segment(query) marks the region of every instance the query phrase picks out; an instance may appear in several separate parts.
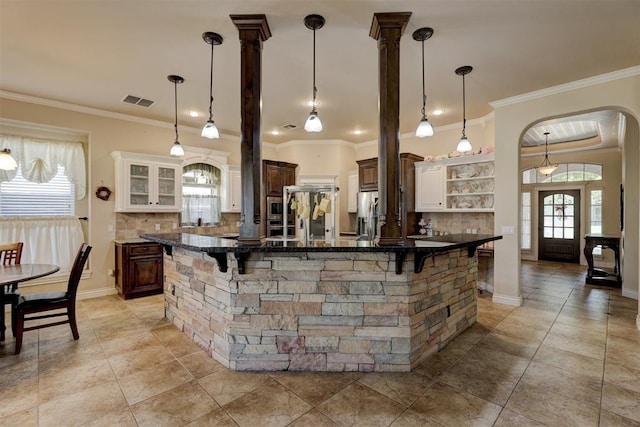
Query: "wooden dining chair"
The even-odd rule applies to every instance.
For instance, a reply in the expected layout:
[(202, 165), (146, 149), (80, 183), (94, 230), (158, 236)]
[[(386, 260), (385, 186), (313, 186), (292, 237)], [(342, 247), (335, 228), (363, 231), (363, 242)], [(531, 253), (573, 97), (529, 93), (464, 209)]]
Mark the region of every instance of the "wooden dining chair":
[[(16, 307), (16, 331), (15, 354), (19, 354), (22, 344), (23, 332), (53, 326), (65, 324), (69, 324), (75, 341), (79, 338), (75, 312), (77, 291), (82, 273), (92, 247), (84, 243), (79, 250), (74, 261), (69, 278), (66, 292), (55, 292), (43, 293), (21, 296)], [(25, 328), (25, 322), (29, 321), (57, 317), (66, 316), (65, 320), (57, 321), (49, 323), (39, 323)], [(65, 309), (65, 311), (47, 314), (31, 316), (33, 314), (56, 310)]]
[[(16, 242), (14, 243), (4, 244), (0, 245), (0, 265), (20, 265), (23, 246), (23, 242)], [(17, 284), (12, 284), (6, 291), (3, 300), (5, 305), (11, 305), (11, 315), (13, 320), (15, 317), (15, 309), (20, 295), (17, 290)], [(4, 319), (5, 314), (4, 307), (1, 307), (2, 312), (0, 314), (0, 327), (4, 327), (5, 324)], [(16, 330), (15, 323), (12, 321), (12, 328), (13, 336), (16, 337)]]

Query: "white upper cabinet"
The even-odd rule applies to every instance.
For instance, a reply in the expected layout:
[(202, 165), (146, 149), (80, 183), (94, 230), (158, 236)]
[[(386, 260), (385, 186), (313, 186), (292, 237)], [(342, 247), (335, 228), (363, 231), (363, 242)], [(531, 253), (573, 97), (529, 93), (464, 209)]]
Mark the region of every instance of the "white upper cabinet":
[(227, 166), (223, 172), (223, 180), (221, 197), (222, 211), (225, 212), (241, 212), (241, 174), (239, 166)]
[(116, 212), (179, 212), (182, 207), (182, 160), (170, 157), (154, 156), (127, 152), (115, 151), (111, 153), (115, 161), (116, 193)]
[(359, 186), (358, 177), (358, 170), (353, 170), (348, 172), (347, 179), (347, 198), (348, 196), (347, 211), (350, 213), (357, 213), (357, 202)]
[(417, 162), (415, 165), (416, 180), (415, 181), (415, 210), (418, 212), (423, 212), (438, 211), (443, 209), (445, 200), (444, 195), (444, 166), (423, 162)]

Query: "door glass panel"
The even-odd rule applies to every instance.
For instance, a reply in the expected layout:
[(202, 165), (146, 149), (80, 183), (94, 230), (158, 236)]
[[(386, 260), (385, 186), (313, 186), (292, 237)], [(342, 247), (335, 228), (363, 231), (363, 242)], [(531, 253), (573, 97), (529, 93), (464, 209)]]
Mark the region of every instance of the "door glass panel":
[(565, 195), (564, 198), (564, 203), (568, 205), (573, 205), (574, 203), (574, 197), (569, 195)]
[(149, 166), (132, 164), (131, 163), (129, 172), (130, 176), (129, 202), (132, 206), (149, 205)]
[(553, 225), (553, 217), (549, 216), (545, 216), (544, 219), (544, 225), (545, 227), (549, 227)]
[(569, 227), (573, 228), (574, 224), (574, 218), (572, 217), (567, 217), (569, 216), (565, 217), (564, 225), (565, 227)]
[(544, 227), (544, 237), (547, 238), (552, 238), (553, 236), (553, 228), (551, 227)]
[(565, 207), (565, 215), (573, 217), (574, 215), (574, 207), (573, 205), (569, 205)]
[(567, 239), (573, 239), (574, 237), (574, 232), (573, 228), (565, 228), (564, 231), (564, 238)]
[(171, 168), (158, 167), (158, 203), (161, 205), (170, 206), (175, 205), (175, 169)]
[(544, 215), (547, 216), (547, 215), (549, 216), (553, 215), (553, 206), (549, 205), (545, 205), (544, 208)]
[(544, 205), (552, 205), (553, 203), (553, 196), (549, 195), (544, 198)]
[(553, 237), (556, 238), (563, 238), (563, 229), (559, 227), (558, 228), (554, 228), (553, 233)]

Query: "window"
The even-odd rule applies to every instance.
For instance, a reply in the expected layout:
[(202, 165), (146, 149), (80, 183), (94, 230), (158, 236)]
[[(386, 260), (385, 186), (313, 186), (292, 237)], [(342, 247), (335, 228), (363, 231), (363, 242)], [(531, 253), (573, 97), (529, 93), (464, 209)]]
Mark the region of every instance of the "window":
[(602, 180), (602, 165), (597, 164), (579, 163), (560, 163), (555, 171), (549, 175), (539, 174), (535, 168), (530, 168), (523, 171), (522, 176), (522, 184), (548, 183), (592, 181)]
[(521, 249), (526, 250), (531, 250), (531, 229), (532, 221), (531, 192), (527, 191), (526, 192), (522, 192), (521, 197), (522, 200), (521, 205), (521, 216), (522, 220), (521, 229)]
[(182, 178), (183, 208), (181, 220), (181, 225), (191, 226), (202, 225), (210, 226), (219, 224), (221, 218), (220, 213), (220, 204), (219, 191), (221, 174), (219, 169), (213, 166), (203, 163), (196, 163), (184, 167)]
[[(589, 233), (602, 233), (602, 212), (603, 214), (602, 205), (602, 195), (603, 191), (600, 189), (595, 190), (590, 190), (590, 195), (589, 200), (590, 206), (589, 210), (590, 214), (589, 219)], [(602, 248), (599, 246), (593, 249), (593, 255), (602, 255)]]
[(39, 183), (28, 181), (23, 177), (21, 167), (12, 180), (0, 183), (0, 217), (50, 216), (72, 216), (75, 212), (75, 187), (65, 175), (65, 170), (63, 166), (58, 166), (57, 173), (49, 182)]

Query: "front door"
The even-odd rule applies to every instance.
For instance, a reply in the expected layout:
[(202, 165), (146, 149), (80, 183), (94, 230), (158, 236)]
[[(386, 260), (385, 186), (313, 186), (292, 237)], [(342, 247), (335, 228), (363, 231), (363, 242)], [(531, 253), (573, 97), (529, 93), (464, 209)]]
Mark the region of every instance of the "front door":
[(580, 223), (580, 190), (558, 190), (556, 191), (543, 191), (539, 192), (538, 259), (544, 260), (579, 263), (580, 251), (580, 241), (579, 237)]

